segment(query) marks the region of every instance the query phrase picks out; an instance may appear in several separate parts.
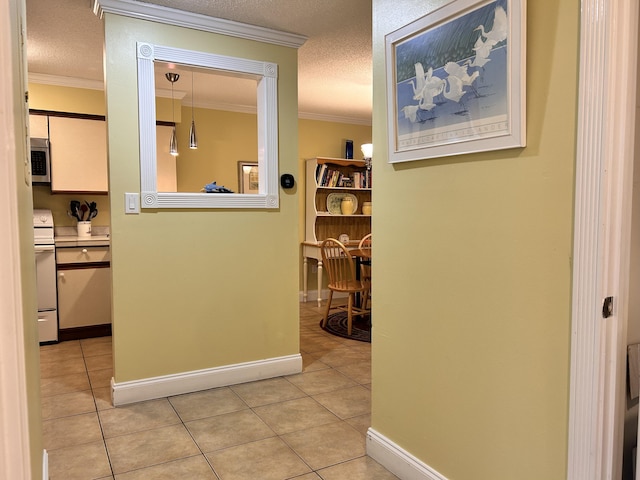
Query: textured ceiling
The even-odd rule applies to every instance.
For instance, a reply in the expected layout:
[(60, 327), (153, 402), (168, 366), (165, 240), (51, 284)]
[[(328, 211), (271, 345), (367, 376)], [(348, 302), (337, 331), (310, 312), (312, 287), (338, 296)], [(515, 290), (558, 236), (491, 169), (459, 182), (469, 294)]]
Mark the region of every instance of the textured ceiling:
[[(299, 50), (299, 112), (302, 117), (371, 123), (372, 76), (371, 53), (371, 0), (156, 0), (148, 3), (306, 36), (308, 40)], [(102, 57), (103, 29), (102, 21), (93, 14), (89, 0), (27, 0), (27, 52), (29, 73), (41, 74), (99, 81), (103, 79)]]

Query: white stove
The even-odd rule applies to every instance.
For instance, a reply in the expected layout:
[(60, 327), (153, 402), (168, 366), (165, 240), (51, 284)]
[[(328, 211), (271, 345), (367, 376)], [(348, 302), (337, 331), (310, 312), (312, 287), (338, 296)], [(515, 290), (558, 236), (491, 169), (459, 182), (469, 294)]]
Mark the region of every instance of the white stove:
[(55, 254), (54, 228), (53, 217), (50, 210), (35, 209), (33, 217), (34, 229), (34, 245), (36, 260), (36, 275), (38, 310), (38, 319), (39, 339), (40, 343), (58, 342), (57, 293), (57, 284)]

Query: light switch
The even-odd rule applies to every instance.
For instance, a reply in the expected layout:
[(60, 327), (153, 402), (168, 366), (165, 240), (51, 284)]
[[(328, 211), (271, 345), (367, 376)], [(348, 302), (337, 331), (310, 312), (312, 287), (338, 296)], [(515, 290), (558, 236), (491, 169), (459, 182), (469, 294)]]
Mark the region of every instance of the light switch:
[(139, 199), (139, 193), (125, 193), (125, 214), (140, 214)]

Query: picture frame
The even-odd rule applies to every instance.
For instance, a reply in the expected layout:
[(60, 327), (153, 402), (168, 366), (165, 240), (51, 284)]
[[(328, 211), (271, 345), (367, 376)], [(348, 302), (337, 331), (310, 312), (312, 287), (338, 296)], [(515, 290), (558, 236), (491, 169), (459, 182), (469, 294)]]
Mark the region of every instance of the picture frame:
[(257, 162), (238, 161), (238, 193), (247, 194), (259, 194), (259, 170)]
[(526, 146), (526, 0), (454, 0), (441, 8), (385, 36), (388, 114), (389, 163), (402, 162), (488, 151), (522, 147)]

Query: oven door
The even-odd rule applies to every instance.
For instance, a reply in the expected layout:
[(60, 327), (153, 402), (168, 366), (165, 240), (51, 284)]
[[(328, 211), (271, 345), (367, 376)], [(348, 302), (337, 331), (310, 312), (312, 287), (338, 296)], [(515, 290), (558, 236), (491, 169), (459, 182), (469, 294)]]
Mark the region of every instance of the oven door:
[(49, 311), (57, 309), (56, 280), (55, 253), (55, 247), (52, 245), (35, 245), (36, 265), (37, 303), (38, 311)]

